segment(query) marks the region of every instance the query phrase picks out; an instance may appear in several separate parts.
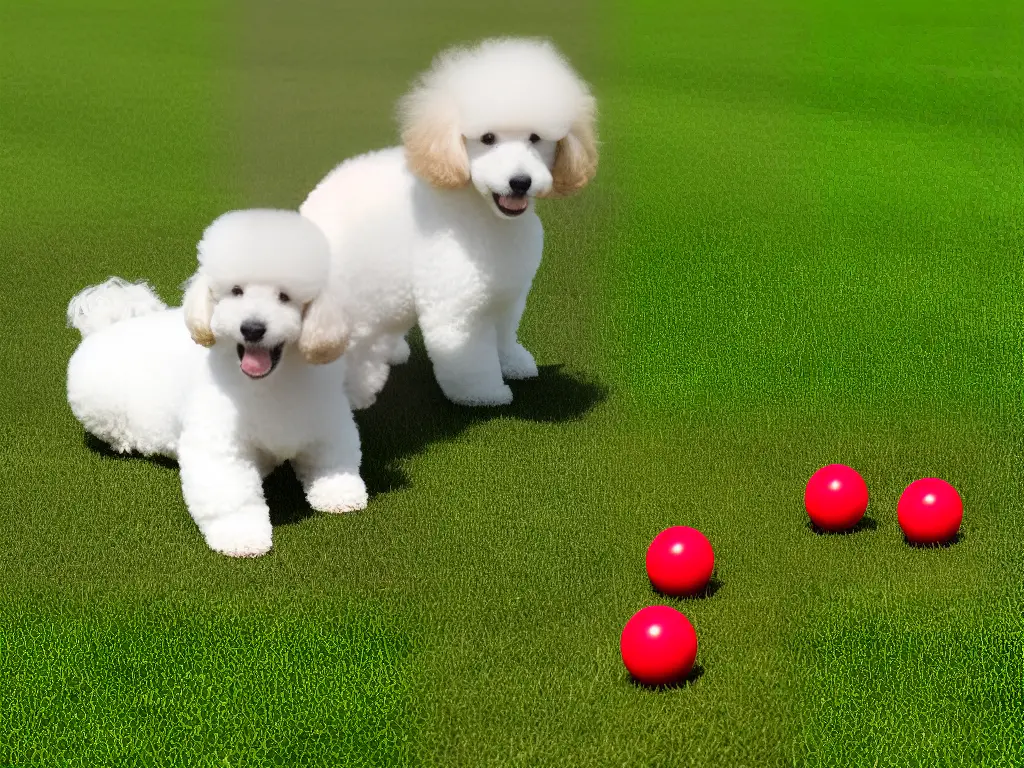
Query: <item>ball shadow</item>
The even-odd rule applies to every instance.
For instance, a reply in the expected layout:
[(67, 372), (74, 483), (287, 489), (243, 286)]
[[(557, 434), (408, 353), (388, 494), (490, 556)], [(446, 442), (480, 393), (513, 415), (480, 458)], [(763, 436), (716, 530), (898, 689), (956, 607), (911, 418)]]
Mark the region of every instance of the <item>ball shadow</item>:
[(905, 534), (903, 537), (906, 544), (911, 548), (923, 550), (936, 549), (947, 549), (956, 545), (962, 542), (964, 537), (961, 532), (957, 532), (952, 539), (945, 542), (937, 543), (919, 543), (910, 541)]
[(413, 332), (409, 337), (412, 354), (408, 363), (392, 368), (388, 382), (372, 407), (355, 413), (363, 450), (362, 473), (371, 497), (410, 486), (409, 479), (400, 466), (403, 460), (418, 453), (431, 444), (453, 440), (471, 426), (499, 419), (512, 419), (550, 424), (571, 422), (584, 416), (608, 396), (607, 387), (565, 372), (560, 364), (541, 366), (536, 379), (509, 382), (515, 396), (511, 405), (498, 407), (465, 407), (450, 403), (436, 383), (431, 365), (417, 333)]
[(705, 673), (704, 667), (699, 664), (695, 664), (688, 675), (684, 678), (678, 681), (672, 683), (661, 685), (648, 685), (637, 680), (630, 675), (628, 679), (631, 685), (635, 688), (647, 691), (667, 691), (683, 689), (687, 688), (695, 684)]
[(667, 599), (678, 600), (702, 600), (707, 599), (713, 596), (722, 588), (723, 584), (719, 579), (713, 577), (702, 591), (692, 595), (673, 595), (663, 592), (651, 583), (651, 588), (658, 595)]
[(878, 526), (877, 521), (873, 518), (865, 516), (854, 526), (848, 529), (842, 530), (830, 530), (819, 527), (809, 520), (806, 522), (806, 527), (816, 534), (823, 537), (834, 536), (849, 536), (866, 530), (871, 531), (877, 530)]

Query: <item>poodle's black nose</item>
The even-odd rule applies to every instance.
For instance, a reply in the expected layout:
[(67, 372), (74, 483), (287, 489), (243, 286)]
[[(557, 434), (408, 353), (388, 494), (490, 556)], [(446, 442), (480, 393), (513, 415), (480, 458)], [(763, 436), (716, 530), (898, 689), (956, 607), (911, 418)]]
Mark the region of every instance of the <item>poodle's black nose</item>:
[(266, 332), (266, 324), (258, 320), (247, 319), (241, 323), (240, 328), (241, 333), (246, 342), (255, 343), (259, 342), (264, 336)]
[(531, 177), (527, 175), (517, 175), (509, 179), (509, 184), (511, 189), (514, 194), (523, 195), (528, 191), (532, 183)]

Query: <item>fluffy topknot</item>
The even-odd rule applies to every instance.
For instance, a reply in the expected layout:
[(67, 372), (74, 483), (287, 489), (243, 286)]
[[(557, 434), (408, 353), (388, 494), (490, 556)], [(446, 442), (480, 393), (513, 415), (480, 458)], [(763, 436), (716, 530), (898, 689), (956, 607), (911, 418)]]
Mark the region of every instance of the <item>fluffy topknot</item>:
[(475, 138), (489, 132), (528, 131), (559, 144), (559, 158), (555, 168), (553, 196), (571, 194), (584, 186), (597, 170), (596, 104), (589, 88), (559, 51), (547, 40), (520, 38), (490, 38), (470, 47), (457, 46), (441, 52), (398, 104), (399, 120), (409, 166), (418, 175), (439, 188), (458, 188), (469, 183), (469, 168), (463, 138)]
[(301, 303), (312, 301), (327, 281), (330, 259), (330, 248), (325, 236), (315, 224), (295, 211), (267, 209), (251, 209), (228, 212), (219, 217), (206, 229), (198, 246), (198, 259), (201, 272), (215, 291), (222, 292), (239, 283), (266, 284), (280, 286)]

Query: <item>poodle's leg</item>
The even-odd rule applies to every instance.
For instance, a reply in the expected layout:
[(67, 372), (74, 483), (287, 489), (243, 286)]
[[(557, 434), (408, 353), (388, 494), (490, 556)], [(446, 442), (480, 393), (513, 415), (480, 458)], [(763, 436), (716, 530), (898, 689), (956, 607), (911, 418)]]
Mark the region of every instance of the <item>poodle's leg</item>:
[(378, 394), (386, 384), (390, 369), (386, 359), (387, 346), (379, 342), (361, 343), (352, 347), (346, 354), (345, 390), (352, 408), (356, 410), (366, 409), (374, 404)]
[(512, 390), (503, 382), (497, 347), (497, 330), (493, 322), (485, 318), (453, 317), (446, 313), (438, 313), (439, 318), (427, 314), (420, 318), (420, 324), (428, 354), (432, 362), (436, 379), (447, 398), (456, 404), (472, 406), (493, 406), (509, 404), (512, 400)]
[(240, 444), (230, 428), (218, 428), (216, 418), (204, 423), (199, 415), (196, 427), (184, 426), (179, 445), (179, 464), (183, 495), (189, 511), (211, 549), (229, 556), (248, 557), (262, 555), (272, 548), (272, 532), (269, 510), (263, 495), (261, 471), (266, 467)]
[(519, 343), (517, 337), (518, 329), (526, 304), (529, 286), (520, 299), (507, 310), (500, 315), (498, 321), (498, 352), (503, 378), (513, 380), (538, 377), (538, 369), (532, 354)]
[(325, 437), (314, 446), (299, 453), (292, 463), (298, 477), (303, 485), (308, 503), (315, 510), (333, 513), (349, 512), (364, 509), (368, 502), (367, 490), (359, 472), (361, 453), (358, 431), (351, 413), (347, 407), (325, 420)]
[(409, 361), (411, 354), (411, 349), (404, 335), (396, 335), (392, 337), (391, 349), (387, 361), (391, 365), (403, 365)]

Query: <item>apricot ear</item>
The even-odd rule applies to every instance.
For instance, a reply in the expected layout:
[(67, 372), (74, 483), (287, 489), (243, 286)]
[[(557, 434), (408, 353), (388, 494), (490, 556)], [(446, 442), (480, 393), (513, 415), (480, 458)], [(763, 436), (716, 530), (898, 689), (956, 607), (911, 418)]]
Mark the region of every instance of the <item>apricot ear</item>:
[(298, 345), (306, 361), (312, 364), (326, 364), (338, 359), (344, 352), (349, 342), (349, 334), (345, 320), (333, 297), (326, 293), (322, 294), (306, 305), (303, 316), (303, 322)]
[(585, 187), (596, 174), (599, 153), (596, 129), (596, 101), (591, 95), (584, 99), (579, 113), (571, 126), (569, 133), (558, 143), (555, 161), (552, 171), (553, 182), (550, 197), (563, 197), (571, 195)]
[(470, 178), (469, 160), (455, 110), (438, 103), (430, 90), (421, 87), (406, 95), (402, 100), (399, 107), (402, 139), (409, 168), (418, 176), (437, 188), (456, 189), (468, 185)]
[(214, 304), (212, 293), (208, 280), (201, 272), (197, 272), (186, 284), (183, 300), (183, 308), (186, 325), (193, 340), (202, 346), (209, 347), (215, 343), (215, 338), (210, 326), (212, 319)]

